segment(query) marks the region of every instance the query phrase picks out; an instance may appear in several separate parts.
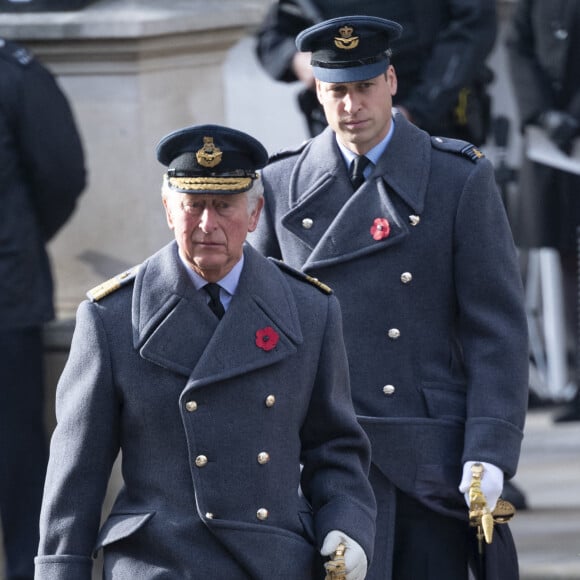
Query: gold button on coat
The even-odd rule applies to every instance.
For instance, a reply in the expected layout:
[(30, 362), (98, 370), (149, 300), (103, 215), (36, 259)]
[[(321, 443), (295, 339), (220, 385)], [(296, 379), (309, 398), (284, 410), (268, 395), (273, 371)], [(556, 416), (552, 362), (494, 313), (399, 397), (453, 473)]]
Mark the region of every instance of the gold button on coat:
[(389, 329), (388, 333), (388, 337), (391, 339), (398, 339), (400, 336), (401, 335), (400, 330), (396, 328), (391, 328), (393, 329)]
[(383, 393), (386, 395), (392, 395), (395, 391), (395, 387), (392, 385), (388, 384), (383, 387)]
[(258, 455), (257, 459), (259, 464), (263, 465), (269, 462), (270, 460), (270, 455), (266, 452), (260, 452)]
[(400, 278), (402, 282), (402, 283), (407, 284), (411, 282), (413, 277), (411, 273), (409, 272), (406, 272), (402, 273)]
[(269, 515), (268, 510), (264, 508), (261, 508), (257, 510), (257, 518), (260, 520), (265, 520), (267, 519)]
[(186, 410), (189, 412), (193, 412), (197, 410), (198, 406), (196, 402), (194, 401), (188, 401), (185, 406)]
[(202, 467), (206, 466), (208, 462), (208, 458), (204, 455), (198, 455), (195, 460), (195, 465), (198, 467)]
[(314, 221), (310, 218), (304, 218), (302, 221), (302, 227), (305, 229), (311, 229), (313, 225)]
[(276, 399), (274, 395), (268, 395), (265, 400), (265, 403), (266, 407), (273, 407), (276, 401)]

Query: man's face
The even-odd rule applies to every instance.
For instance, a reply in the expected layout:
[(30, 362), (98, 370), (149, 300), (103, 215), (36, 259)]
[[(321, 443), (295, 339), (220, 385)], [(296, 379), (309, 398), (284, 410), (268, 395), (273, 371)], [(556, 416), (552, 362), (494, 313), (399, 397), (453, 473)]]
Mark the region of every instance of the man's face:
[(316, 85), (318, 98), (324, 109), (326, 118), (330, 126), (335, 132), (343, 145), (358, 155), (365, 154), (382, 140), (387, 134), (390, 128), (392, 109), (392, 97), (396, 94), (397, 86), (397, 81), (394, 68), (390, 65), (386, 72), (374, 78), (363, 81), (344, 83), (328, 83), (316, 80)]
[(189, 266), (209, 282), (216, 282), (225, 276), (240, 259), (243, 252), (243, 246), (247, 233), (255, 230), (263, 203), (263, 198), (259, 198), (255, 208), (249, 213), (247, 193), (224, 195), (185, 194), (171, 191), (163, 199), (168, 225), (173, 231), (182, 257)]

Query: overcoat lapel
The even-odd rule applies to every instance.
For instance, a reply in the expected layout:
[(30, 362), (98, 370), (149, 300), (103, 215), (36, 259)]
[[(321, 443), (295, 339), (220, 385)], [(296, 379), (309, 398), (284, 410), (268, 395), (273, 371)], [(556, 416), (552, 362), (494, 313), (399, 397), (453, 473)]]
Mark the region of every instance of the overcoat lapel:
[[(409, 233), (409, 214), (420, 214), (423, 208), (430, 167), (430, 143), (429, 136), (408, 123), (402, 116), (396, 115), (396, 126), (391, 142), (372, 175), (359, 190), (353, 193), (343, 161), (335, 141), (334, 133), (328, 128), (318, 139), (312, 140), (302, 153), (295, 166), (290, 181), (289, 210), (282, 219), (282, 225), (299, 238), (312, 250), (303, 266), (304, 270), (350, 260), (401, 243)], [(390, 225), (390, 235), (378, 241), (373, 238), (370, 231), (376, 218), (386, 218)], [(419, 172), (406, 172), (401, 160), (409, 156), (420, 157)], [(304, 220), (311, 220), (312, 227), (304, 228)], [(401, 212), (402, 207), (409, 208), (408, 212)]]
[[(144, 264), (137, 275), (133, 296), (133, 312), (134, 342), (142, 357), (154, 363), (189, 377), (188, 386), (195, 387), (242, 374), (274, 363), (293, 354), (302, 338), (296, 307), (286, 282), (277, 267), (260, 256), (249, 246), (245, 247), (245, 262), (237, 292), (222, 320), (218, 320), (193, 286), (178, 258), (176, 243), (171, 243)], [(256, 330), (272, 327), (280, 337), (275, 349), (266, 351), (256, 345)], [(147, 293), (142, 292), (142, 288), (149, 288)], [(171, 280), (176, 280), (173, 285), (167, 283)]]

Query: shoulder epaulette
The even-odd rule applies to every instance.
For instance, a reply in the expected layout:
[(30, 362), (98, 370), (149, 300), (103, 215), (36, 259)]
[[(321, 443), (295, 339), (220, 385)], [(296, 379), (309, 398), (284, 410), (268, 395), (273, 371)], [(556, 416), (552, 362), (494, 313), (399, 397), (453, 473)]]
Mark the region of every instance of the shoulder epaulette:
[(321, 282), (316, 278), (310, 276), (296, 269), (282, 261), (273, 258), (269, 258), (269, 260), (276, 264), (280, 269), (298, 279), (308, 283), (316, 287), (322, 292), (326, 294), (332, 294), (333, 292), (331, 288), (325, 284)]
[(25, 48), (0, 38), (0, 56), (8, 60), (24, 66), (28, 65), (33, 59), (32, 54)]
[(462, 156), (474, 162), (486, 156), (474, 145), (466, 141), (436, 136), (431, 138), (432, 145), (436, 148), (440, 150), (457, 154)]
[(309, 143), (310, 139), (306, 139), (308, 140), (303, 141), (299, 146), (292, 148), (283, 149), (273, 154), (269, 158), (268, 163), (270, 163), (289, 157), (296, 155), (302, 152), (308, 143)]
[(93, 288), (86, 293), (87, 298), (92, 302), (98, 301), (131, 282), (135, 277), (140, 266), (135, 266), (117, 275)]

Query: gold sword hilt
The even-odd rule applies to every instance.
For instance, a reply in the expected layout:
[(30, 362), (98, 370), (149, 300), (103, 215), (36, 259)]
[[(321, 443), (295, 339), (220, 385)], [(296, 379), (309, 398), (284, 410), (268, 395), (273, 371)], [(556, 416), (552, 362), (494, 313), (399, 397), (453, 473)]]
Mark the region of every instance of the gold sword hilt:
[(488, 544), (492, 544), (494, 524), (501, 524), (506, 523), (514, 517), (515, 513), (515, 507), (509, 502), (500, 498), (492, 512), (490, 511), (484, 494), (481, 489), (481, 481), (484, 470), (483, 464), (476, 463), (471, 467), (472, 479), (468, 490), (469, 504), (469, 522), (472, 527), (477, 527), (477, 536), (480, 553), (483, 549), (483, 539)]
[(340, 543), (330, 559), (325, 564), (326, 573), (325, 580), (346, 580), (346, 568), (344, 555), (346, 550), (346, 545)]

